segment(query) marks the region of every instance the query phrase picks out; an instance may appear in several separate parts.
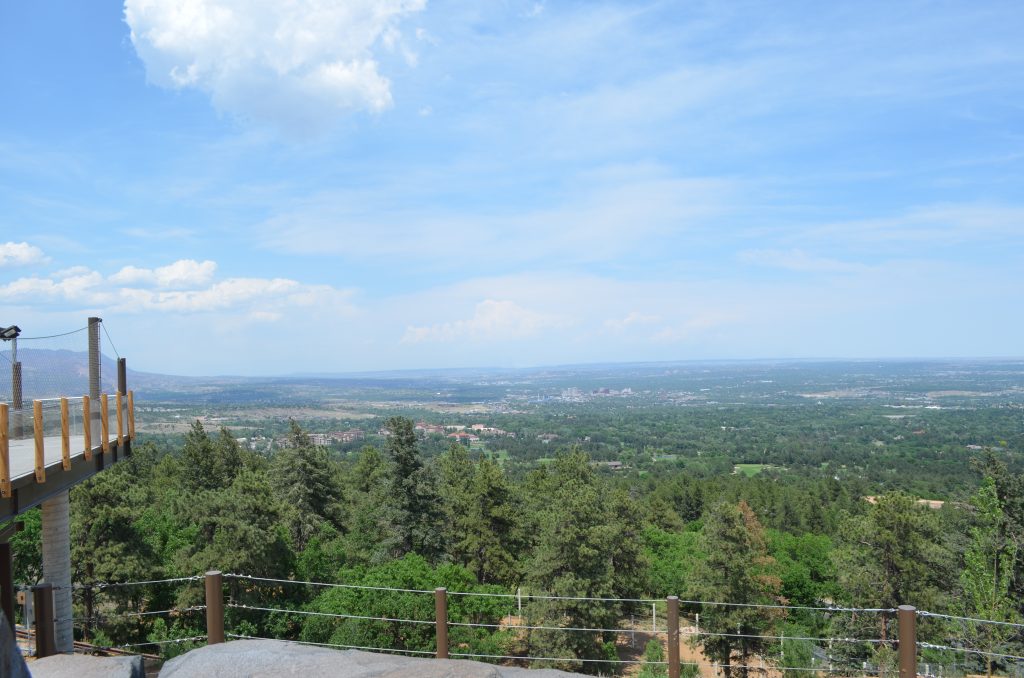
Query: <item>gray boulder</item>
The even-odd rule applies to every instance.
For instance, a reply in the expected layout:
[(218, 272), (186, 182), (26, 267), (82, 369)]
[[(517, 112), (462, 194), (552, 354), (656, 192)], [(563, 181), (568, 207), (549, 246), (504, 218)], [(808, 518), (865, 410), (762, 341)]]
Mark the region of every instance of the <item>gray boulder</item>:
[(444, 660), (315, 647), (280, 641), (254, 640), (240, 640), (196, 649), (168, 661), (160, 672), (160, 678), (205, 678), (209, 676), (224, 678), (268, 678), (282, 676), (349, 678), (569, 678), (579, 675), (550, 669), (536, 670), (504, 667), (468, 660)]
[(61, 654), (35, 660), (29, 664), (32, 678), (145, 678), (142, 656), (118, 657), (100, 657), (88, 655)]

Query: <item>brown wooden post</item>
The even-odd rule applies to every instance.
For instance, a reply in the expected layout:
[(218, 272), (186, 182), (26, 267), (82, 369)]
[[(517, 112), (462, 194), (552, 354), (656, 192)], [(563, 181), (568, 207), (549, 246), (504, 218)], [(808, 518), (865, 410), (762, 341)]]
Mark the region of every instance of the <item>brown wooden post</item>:
[(126, 362), (125, 358), (119, 358), (117, 364), (117, 385), (117, 390), (122, 393), (127, 393), (126, 366)]
[[(104, 454), (109, 453), (109, 418), (108, 397), (106, 393), (100, 395), (101, 419), (101, 447)], [(107, 464), (104, 461), (104, 466)]]
[(668, 672), (669, 678), (680, 678), (680, 670), (679, 611), (679, 598), (676, 596), (670, 596), (666, 598), (667, 606), (667, 633), (668, 655)]
[(899, 643), (898, 648), (899, 678), (916, 678), (917, 672), (917, 644), (916, 621), (916, 608), (908, 605), (900, 605), (897, 614)]
[(70, 451), (69, 422), (68, 401), (66, 397), (60, 397), (60, 404), (61, 426), (62, 452), (62, 465), (64, 470), (70, 470), (71, 466)]
[(8, 499), (11, 495), (10, 470), (9, 441), (9, 409), (7, 404), (0, 403), (0, 496)]
[(129, 390), (127, 393), (128, 415), (128, 432), (129, 440), (134, 441), (135, 437), (135, 419), (134, 402), (133, 391)]
[(121, 391), (116, 391), (116, 405), (117, 447), (121, 448), (123, 444), (124, 436), (123, 407), (123, 396)]
[(90, 396), (84, 395), (82, 401), (83, 423), (84, 447), (84, 457), (87, 461), (92, 459), (93, 454), (92, 450), (91, 427), (91, 417)]
[(41, 658), (57, 654), (55, 639), (53, 593), (53, 586), (49, 582), (32, 587), (36, 630), (36, 657)]
[(449, 658), (448, 634), (447, 588), (439, 587), (435, 589), (435, 610), (436, 632), (436, 658), (445, 659)]
[(35, 475), (37, 483), (44, 483), (46, 479), (45, 468), (44, 439), (42, 408), (42, 402), (39, 400), (33, 400), (33, 416), (35, 448)]
[(127, 395), (128, 399), (128, 414), (129, 436), (129, 440), (134, 440), (136, 435), (135, 430), (135, 419), (134, 396), (134, 392), (130, 390)]
[(225, 643), (223, 585), (223, 576), (221, 571), (208, 571), (205, 575), (205, 589), (208, 645)]

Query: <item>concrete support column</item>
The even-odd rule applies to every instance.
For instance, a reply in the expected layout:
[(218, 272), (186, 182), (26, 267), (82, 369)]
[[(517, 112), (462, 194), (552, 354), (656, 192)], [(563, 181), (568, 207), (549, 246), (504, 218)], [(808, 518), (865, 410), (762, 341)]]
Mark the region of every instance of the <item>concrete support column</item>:
[(66, 491), (42, 503), (42, 545), (43, 579), (54, 586), (55, 650), (60, 653), (73, 651), (72, 599), (71, 592), (70, 524), (69, 495)]

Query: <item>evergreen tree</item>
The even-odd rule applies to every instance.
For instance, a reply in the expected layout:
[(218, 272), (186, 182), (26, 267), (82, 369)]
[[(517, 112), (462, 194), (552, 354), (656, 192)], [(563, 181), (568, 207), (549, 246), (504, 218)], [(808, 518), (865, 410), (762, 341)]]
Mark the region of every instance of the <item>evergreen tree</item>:
[(934, 511), (919, 505), (913, 497), (901, 492), (894, 492), (879, 496), (866, 515), (847, 518), (841, 527), (837, 547), (834, 553), (841, 586), (850, 596), (850, 602), (867, 607), (892, 608), (907, 604), (923, 609), (939, 609), (943, 598), (942, 589), (950, 590), (953, 579), (948, 572), (951, 555), (944, 545), (944, 538)]
[(242, 467), (242, 450), (227, 429), (222, 428), (217, 441), (211, 440), (200, 421), (196, 419), (188, 433), (182, 450), (181, 483), (186, 492), (227, 487)]
[[(595, 476), (588, 456), (578, 449), (559, 455), (551, 465), (551, 472), (537, 475), (536, 489), (543, 493), (544, 506), (539, 515), (539, 532), (533, 558), (529, 565), (526, 582), (531, 592), (576, 599), (533, 599), (528, 606), (528, 620), (534, 625), (567, 626), (577, 628), (613, 628), (623, 609), (618, 604), (586, 598), (614, 598), (619, 588), (615, 567), (622, 567), (630, 580), (637, 565), (624, 561), (631, 551), (620, 549), (619, 540), (626, 538), (608, 501), (606, 490)], [(614, 647), (614, 635), (582, 631), (562, 632), (542, 630), (531, 632), (529, 639), (530, 651), (545, 656), (560, 656), (603, 660)], [(602, 671), (599, 662), (570, 663), (566, 667), (589, 672)]]
[(390, 486), (390, 463), (372, 445), (363, 448), (347, 476), (346, 482), (348, 505), (348, 530), (345, 536), (346, 550), (346, 560), (351, 563), (384, 562), (387, 558), (383, 551), (386, 500)]
[[(840, 587), (850, 604), (872, 608), (895, 608), (901, 605), (913, 605), (921, 609), (945, 609), (946, 592), (956, 589), (956, 577), (951, 570), (956, 560), (946, 545), (946, 539), (934, 510), (919, 505), (913, 497), (901, 492), (892, 492), (878, 497), (866, 514), (846, 518), (841, 524), (833, 553)], [(875, 637), (885, 641), (894, 640), (892, 621), (883, 615), (863, 615), (837, 618), (834, 633), (848, 637)], [(892, 660), (892, 647), (881, 644), (871, 650), (854, 644), (844, 644), (834, 649), (834, 654), (846, 654), (850, 660), (862, 661), (874, 653), (873, 662), (884, 663)], [(936, 630), (934, 625), (921, 631)]]
[(403, 417), (394, 417), (387, 420), (385, 427), (390, 433), (387, 439), (386, 448), (390, 459), (388, 489), (382, 513), (383, 523), (383, 538), (379, 553), (389, 559), (399, 558), (408, 553), (416, 553), (434, 562), (442, 553), (440, 535), (441, 518), (440, 503), (432, 474), (423, 466), (412, 421)]
[(282, 521), (282, 507), (274, 498), (270, 478), (264, 473), (246, 469), (235, 478), (231, 485), (224, 489), (202, 491), (189, 498), (186, 516), (194, 539), (178, 554), (180, 572), (203, 572), (213, 569), (259, 576), (287, 577), (291, 570), (292, 553), (287, 544), (285, 527)]
[(479, 583), (484, 584), (500, 583), (510, 586), (519, 581), (520, 573), (517, 561), (517, 555), (524, 543), (521, 527), (519, 506), (504, 473), (498, 464), (487, 458), (482, 458), (475, 466), (470, 488), (470, 502), (464, 531), (459, 542), (459, 549), (466, 557), (463, 564), (475, 574)]
[[(133, 457), (73, 488), (71, 492), (71, 558), (74, 580), (87, 583), (152, 579), (160, 573), (157, 556), (136, 523), (137, 515), (152, 501), (147, 478), (140, 471), (142, 458), (147, 455), (146, 447), (136, 451)], [(121, 632), (126, 631), (124, 620), (117, 620), (116, 615), (132, 607), (139, 608), (145, 588), (128, 587), (107, 590), (105, 597), (115, 606), (107, 611), (113, 613)], [(82, 590), (86, 637), (90, 639), (97, 610), (97, 588), (87, 587)], [(109, 634), (119, 634), (108, 622), (105, 631)], [(141, 640), (137, 633), (133, 639)], [(140, 631), (136, 622), (135, 631)]]
[(278, 496), (282, 504), (285, 520), (294, 546), (297, 551), (302, 551), (313, 536), (326, 524), (338, 530), (342, 525), (342, 495), (326, 451), (321, 447), (312, 445), (308, 435), (304, 433), (295, 421), (290, 421), (290, 446), (277, 454), (273, 462), (272, 471)]
[[(1011, 589), (1013, 567), (1018, 547), (1009, 536), (1007, 521), (997, 494), (995, 480), (987, 476), (971, 502), (975, 510), (976, 524), (971, 530), (971, 540), (965, 554), (965, 566), (960, 579), (962, 587), (961, 605), (963, 616), (1007, 623), (1001, 624), (967, 622), (967, 633), (970, 645), (989, 653), (999, 653), (1004, 643), (1016, 634), (1016, 630), (1007, 624), (1019, 623), (1020, 617), (1017, 612)], [(990, 655), (985, 655), (986, 675), (992, 676), (993, 659)]]
[[(709, 555), (698, 565), (694, 574), (696, 593), (702, 600), (746, 604), (777, 604), (781, 583), (778, 578), (770, 574), (774, 561), (768, 554), (764, 531), (755, 514), (746, 503), (741, 501), (738, 505), (722, 503), (712, 507), (705, 515), (700, 548)], [(726, 678), (732, 675), (733, 656), (738, 653), (740, 676), (747, 678), (751, 657), (765, 648), (766, 642), (757, 636), (769, 635), (779, 615), (777, 610), (753, 607), (706, 605), (701, 620), (703, 630), (719, 636), (707, 636), (703, 643), (705, 653), (716, 662), (722, 665)]]

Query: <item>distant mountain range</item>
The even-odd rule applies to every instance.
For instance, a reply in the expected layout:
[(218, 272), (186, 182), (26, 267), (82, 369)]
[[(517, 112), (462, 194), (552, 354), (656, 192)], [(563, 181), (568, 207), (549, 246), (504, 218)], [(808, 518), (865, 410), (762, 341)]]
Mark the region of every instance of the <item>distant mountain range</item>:
[[(22, 391), (24, 400), (65, 396), (79, 396), (89, 393), (88, 353), (80, 351), (22, 348), (18, 350), (17, 356), (22, 368)], [(181, 387), (193, 386), (209, 380), (202, 378), (173, 377), (134, 371), (128, 368), (127, 377), (129, 389), (175, 384)], [(101, 390), (112, 394), (117, 388), (117, 359), (102, 355), (101, 360)], [(0, 400), (9, 400), (12, 392), (12, 372), (9, 352), (2, 354), (6, 360), (0, 360)]]

